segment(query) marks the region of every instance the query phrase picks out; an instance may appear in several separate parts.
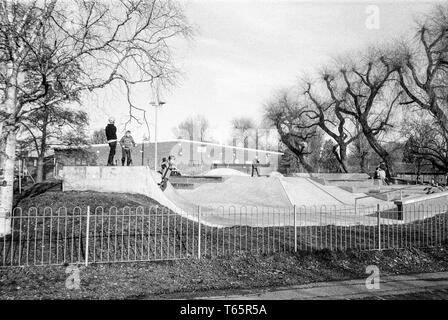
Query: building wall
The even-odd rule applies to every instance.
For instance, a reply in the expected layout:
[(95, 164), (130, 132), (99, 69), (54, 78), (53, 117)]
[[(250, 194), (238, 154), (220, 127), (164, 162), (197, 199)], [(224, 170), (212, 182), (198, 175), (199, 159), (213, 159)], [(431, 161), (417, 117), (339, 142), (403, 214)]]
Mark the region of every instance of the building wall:
[[(252, 162), (257, 154), (261, 164), (270, 164), (269, 169), (262, 169), (272, 171), (277, 170), (279, 154), (271, 152), (267, 153), (261, 150), (234, 148), (231, 146), (225, 146), (209, 144), (191, 143), (185, 140), (174, 140), (158, 143), (158, 162), (157, 167), (159, 168), (162, 158), (171, 155), (175, 155), (177, 165), (180, 171), (188, 174), (208, 171), (214, 163), (234, 164), (235, 163), (244, 164), (244, 158), (246, 154), (247, 161)], [(148, 165), (154, 168), (154, 143), (145, 143), (142, 150), (142, 145), (141, 143), (132, 149), (131, 154), (134, 166), (139, 165)], [(106, 165), (109, 152), (109, 145), (93, 145), (88, 151), (95, 154), (96, 165)], [(121, 148), (118, 144), (116, 152), (115, 160), (118, 165), (121, 165)]]

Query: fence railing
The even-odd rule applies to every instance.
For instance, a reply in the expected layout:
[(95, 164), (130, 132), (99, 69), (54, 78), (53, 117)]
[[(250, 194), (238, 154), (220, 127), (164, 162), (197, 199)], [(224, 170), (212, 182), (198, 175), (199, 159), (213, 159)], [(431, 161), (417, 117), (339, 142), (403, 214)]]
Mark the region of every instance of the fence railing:
[(417, 204), (398, 209), (394, 207), (358, 207), (356, 211), (351, 207), (306, 207), (272, 208), (243, 207), (197, 208), (196, 212), (191, 212), (188, 219), (163, 207), (127, 207), (121, 208), (85, 207), (61, 208), (54, 210), (48, 207), (16, 208), (10, 218), (2, 220), (11, 224), (11, 233), (0, 239), (0, 266), (82, 264), (165, 260), (228, 255), (245, 252), (253, 254), (323, 249), (336, 250), (358, 249), (363, 250), (378, 250), (438, 246), (447, 243), (448, 217), (448, 204), (437, 206), (426, 206)]

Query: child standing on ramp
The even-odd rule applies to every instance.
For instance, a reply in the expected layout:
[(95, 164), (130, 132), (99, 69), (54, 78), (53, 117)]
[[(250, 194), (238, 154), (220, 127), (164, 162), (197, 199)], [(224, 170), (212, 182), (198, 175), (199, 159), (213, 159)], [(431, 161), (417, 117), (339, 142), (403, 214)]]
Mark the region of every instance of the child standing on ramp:
[(120, 144), (122, 148), (122, 157), (121, 159), (122, 165), (123, 167), (125, 162), (127, 159), (127, 166), (128, 166), (133, 163), (132, 162), (131, 153), (131, 148), (136, 146), (136, 144), (129, 130), (127, 130), (124, 136), (120, 139)]

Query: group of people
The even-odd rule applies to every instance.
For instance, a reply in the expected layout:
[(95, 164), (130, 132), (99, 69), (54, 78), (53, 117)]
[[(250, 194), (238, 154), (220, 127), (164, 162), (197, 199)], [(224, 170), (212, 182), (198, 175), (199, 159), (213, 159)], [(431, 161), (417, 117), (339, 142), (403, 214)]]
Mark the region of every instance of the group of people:
[[(132, 158), (131, 153), (132, 147), (137, 146), (131, 134), (130, 130), (126, 131), (124, 136), (119, 140), (117, 138), (117, 129), (115, 125), (115, 120), (113, 117), (109, 117), (109, 122), (105, 129), (106, 136), (107, 142), (110, 148), (108, 159), (107, 166), (114, 166), (114, 158), (116, 151), (117, 143), (119, 143), (122, 149), (122, 156), (121, 161), (123, 167), (125, 164), (129, 167), (132, 163)], [(162, 177), (162, 181), (158, 184), (164, 189), (171, 174), (176, 175), (180, 175), (175, 165), (175, 158), (172, 154), (168, 158), (164, 157), (162, 160), (160, 173)]]
[(124, 136), (118, 141), (117, 136), (117, 129), (115, 125), (115, 120), (113, 117), (109, 117), (109, 122), (105, 129), (106, 136), (107, 142), (109, 145), (110, 149), (107, 166), (114, 166), (114, 158), (116, 151), (117, 143), (119, 143), (122, 149), (122, 156), (121, 161), (123, 167), (126, 163), (129, 167), (132, 163), (131, 148), (136, 146), (136, 143), (131, 135), (131, 131), (129, 130), (126, 131)]

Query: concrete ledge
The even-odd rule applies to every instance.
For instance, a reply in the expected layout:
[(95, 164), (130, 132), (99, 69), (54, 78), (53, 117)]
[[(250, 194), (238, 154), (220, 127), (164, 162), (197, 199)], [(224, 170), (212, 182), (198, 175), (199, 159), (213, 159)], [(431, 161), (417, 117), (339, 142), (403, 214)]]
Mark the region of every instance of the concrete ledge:
[(411, 198), (399, 200), (395, 201), (395, 204), (400, 205), (407, 205), (429, 200), (442, 198), (446, 197), (447, 199), (447, 205), (448, 203), (448, 191), (444, 191), (446, 192), (440, 192)]
[(216, 183), (223, 182), (223, 177), (219, 176), (176, 176), (172, 175), (169, 179), (172, 184), (176, 183), (179, 184), (194, 184), (199, 183), (197, 184), (208, 183)]
[(363, 173), (294, 173), (293, 176), (300, 177), (314, 178), (319, 179), (323, 179), (327, 181), (363, 181), (368, 179), (371, 177), (367, 174)]
[[(394, 201), (394, 202), (397, 207), (398, 215), (398, 219), (406, 221), (411, 221), (413, 217), (418, 211), (418, 214), (425, 218), (444, 212), (448, 207), (448, 191), (403, 199)], [(424, 212), (420, 212), (421, 209)]]
[(197, 186), (197, 185), (193, 183), (171, 182), (173, 188), (178, 189), (189, 189), (191, 190), (196, 188)]

